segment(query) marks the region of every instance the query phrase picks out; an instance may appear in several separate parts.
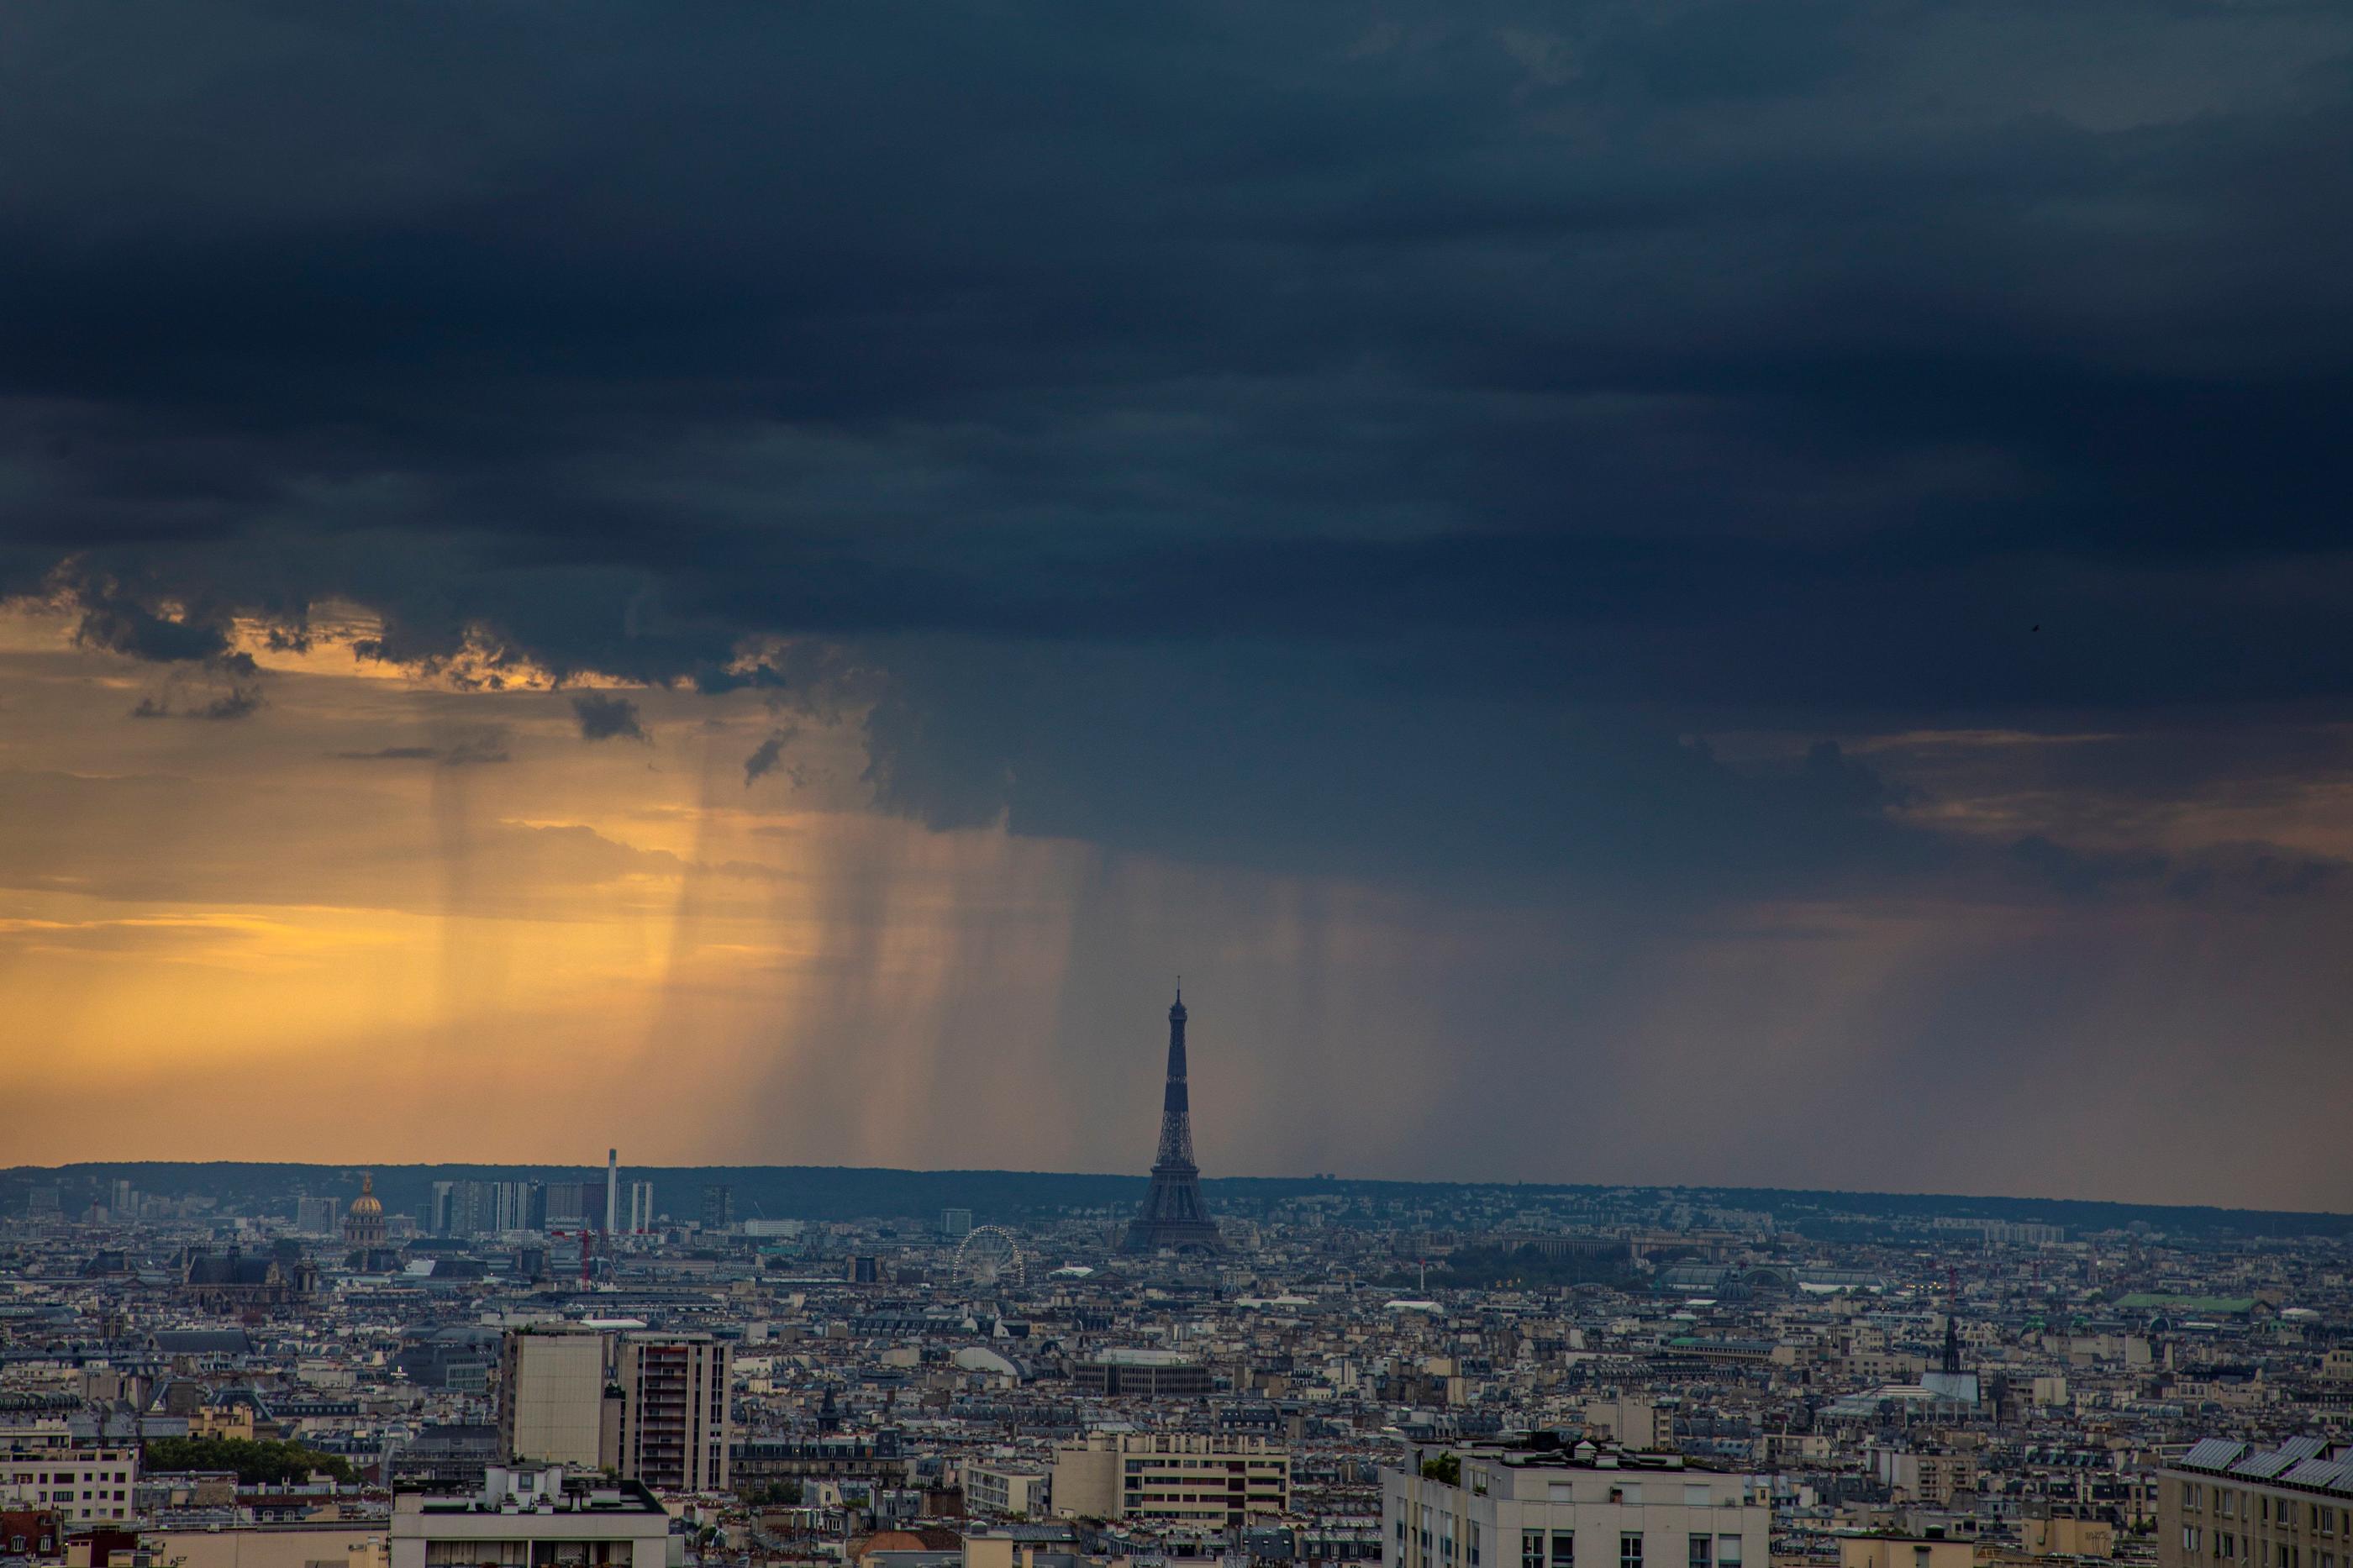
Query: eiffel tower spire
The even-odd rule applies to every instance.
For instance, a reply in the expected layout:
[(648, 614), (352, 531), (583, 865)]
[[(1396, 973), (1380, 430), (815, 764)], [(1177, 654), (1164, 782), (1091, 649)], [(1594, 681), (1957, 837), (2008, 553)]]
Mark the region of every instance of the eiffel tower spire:
[(1181, 998), (1181, 983), (1168, 1016), (1170, 1030), (1160, 1139), (1147, 1194), (1127, 1232), (1121, 1250), (1132, 1253), (1149, 1253), (1166, 1247), (1181, 1250), (1218, 1250), (1220, 1241), (1218, 1227), (1210, 1217), (1200, 1190), (1191, 1131), (1186, 1044), (1187, 1011)]

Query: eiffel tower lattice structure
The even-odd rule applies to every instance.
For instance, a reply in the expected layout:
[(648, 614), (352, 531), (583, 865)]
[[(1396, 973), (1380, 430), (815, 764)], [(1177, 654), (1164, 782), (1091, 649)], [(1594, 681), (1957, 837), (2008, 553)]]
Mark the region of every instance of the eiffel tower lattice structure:
[(1187, 1014), (1180, 989), (1168, 1015), (1170, 1030), (1166, 1083), (1159, 1144), (1147, 1193), (1125, 1235), (1121, 1250), (1127, 1253), (1153, 1253), (1164, 1249), (1211, 1253), (1221, 1249), (1220, 1234), (1205, 1204), (1194, 1154), (1187, 1072), (1186, 1037)]

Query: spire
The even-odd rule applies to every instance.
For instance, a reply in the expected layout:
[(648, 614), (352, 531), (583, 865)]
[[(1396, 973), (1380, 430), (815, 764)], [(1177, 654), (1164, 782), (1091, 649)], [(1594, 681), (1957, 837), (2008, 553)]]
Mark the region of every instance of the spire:
[(1168, 1012), (1169, 1036), (1161, 1131), (1149, 1189), (1125, 1239), (1124, 1251), (1150, 1252), (1167, 1247), (1193, 1250), (1217, 1250), (1219, 1236), (1201, 1194), (1190, 1122), (1186, 1043), (1187, 1010), (1183, 1003), (1179, 975), (1174, 1002)]

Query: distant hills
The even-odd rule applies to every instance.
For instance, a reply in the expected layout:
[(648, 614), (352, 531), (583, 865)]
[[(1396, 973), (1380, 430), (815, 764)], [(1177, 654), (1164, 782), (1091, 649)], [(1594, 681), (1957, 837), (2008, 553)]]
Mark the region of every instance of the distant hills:
[[(1475, 1209), (1501, 1199), (1539, 1207), (1548, 1197), (1656, 1194), (1662, 1201), (1773, 1214), (1778, 1225), (1823, 1239), (1893, 1239), (1940, 1218), (2047, 1223), (2079, 1232), (2120, 1229), (2138, 1223), (2179, 1237), (2353, 1237), (2353, 1215), (2043, 1198), (1828, 1192), (1766, 1188), (1423, 1183), (1317, 1177), (1203, 1179), (1212, 1207), (1237, 1217), (1257, 1216), (1283, 1201), (1315, 1195), (1328, 1201), (1335, 1223), (1383, 1226), (1401, 1208)], [(652, 1181), (657, 1209), (683, 1219), (699, 1216), (705, 1184), (732, 1186), (736, 1216), (821, 1221), (898, 1217), (928, 1228), (945, 1207), (970, 1208), (979, 1223), (1017, 1221), (1077, 1210), (1127, 1210), (1142, 1197), (1144, 1175), (987, 1171), (923, 1171), (836, 1166), (741, 1166), (654, 1167), (623, 1165), (622, 1179)], [(204, 1194), (249, 1213), (306, 1194), (354, 1194), (359, 1166), (265, 1163), (93, 1162), (58, 1167), (16, 1167), (0, 1171), (0, 1214), (22, 1215), (33, 1188), (56, 1185), (67, 1213), (79, 1212), (123, 1178), (148, 1194)], [(604, 1180), (602, 1165), (378, 1164), (368, 1167), (388, 1212), (423, 1215), (435, 1180)]]

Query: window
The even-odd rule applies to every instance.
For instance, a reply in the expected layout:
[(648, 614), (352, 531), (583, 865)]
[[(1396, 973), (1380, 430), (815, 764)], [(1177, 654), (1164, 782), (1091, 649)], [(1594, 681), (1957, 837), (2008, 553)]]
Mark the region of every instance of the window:
[(1742, 1547), (1743, 1538), (1738, 1534), (1724, 1534), (1717, 1536), (1716, 1568), (1741, 1568), (1743, 1558)]
[(1620, 1539), (1620, 1568), (1642, 1568), (1643, 1559), (1643, 1536), (1638, 1532), (1621, 1532)]
[(1683, 1504), (1688, 1507), (1706, 1507), (1712, 1504), (1711, 1486), (1706, 1482), (1688, 1483), (1683, 1486)]
[(1545, 1568), (1545, 1536), (1541, 1530), (1523, 1530), (1522, 1568)]
[(1712, 1538), (1709, 1534), (1694, 1533), (1688, 1536), (1688, 1552), (1687, 1560), (1689, 1568), (1712, 1568)]
[(1552, 1568), (1574, 1568), (1575, 1557), (1575, 1532), (1568, 1531), (1554, 1531), (1551, 1535)]

